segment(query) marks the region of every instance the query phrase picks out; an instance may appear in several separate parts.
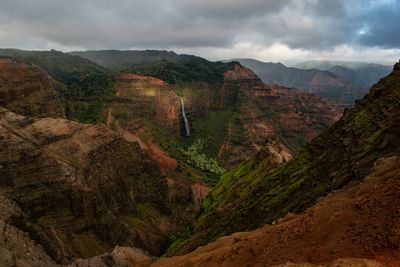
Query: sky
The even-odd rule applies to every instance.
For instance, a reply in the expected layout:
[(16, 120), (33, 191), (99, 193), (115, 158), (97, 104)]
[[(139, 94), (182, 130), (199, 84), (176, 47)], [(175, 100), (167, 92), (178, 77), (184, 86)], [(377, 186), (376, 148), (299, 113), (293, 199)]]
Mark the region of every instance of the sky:
[(311, 60), (339, 60), (377, 62), (391, 64), (397, 61), (400, 57), (400, 0), (232, 0), (57, 0), (0, 0), (0, 47), (39, 50), (54, 49), (64, 51), (102, 49), (153, 49), (172, 50), (178, 53), (194, 54), (212, 60), (239, 58), (253, 58), (264, 61), (285, 62)]

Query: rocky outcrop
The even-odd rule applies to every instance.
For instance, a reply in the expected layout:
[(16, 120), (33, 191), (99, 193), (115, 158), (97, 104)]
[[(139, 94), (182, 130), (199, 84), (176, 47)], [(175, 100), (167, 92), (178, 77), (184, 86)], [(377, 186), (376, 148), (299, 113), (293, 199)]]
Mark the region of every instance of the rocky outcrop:
[[(172, 188), (153, 161), (144, 153), (136, 142), (128, 143), (121, 137), (104, 126), (85, 125), (63, 119), (45, 118), (36, 119), (15, 114), (0, 107), (0, 183), (6, 199), (15, 204), (15, 213), (11, 216), (2, 216), (1, 220), (15, 229), (17, 235), (28, 236), (36, 243), (33, 247), (39, 257), (60, 263), (66, 263), (77, 257), (87, 258), (107, 251), (116, 245), (141, 247), (156, 256), (161, 253), (170, 235), (183, 230), (194, 218), (199, 208), (198, 197), (192, 190), (190, 184), (181, 183)], [(6, 251), (9, 247), (6, 243), (4, 253), (13, 254)], [(49, 257), (42, 256), (43, 249)]]
[[(126, 73), (118, 75), (115, 86), (116, 96), (130, 99), (131, 103), (124, 114), (128, 117), (142, 116), (152, 121), (160, 127), (168, 129), (174, 134), (179, 135), (181, 130), (180, 125), (181, 116), (180, 101), (168, 84), (161, 80), (148, 76), (144, 76)], [(119, 109), (116, 108), (113, 110), (117, 111)]]
[[(261, 150), (266, 149), (279, 161), (283, 162), (291, 159), (293, 154), (301, 148), (321, 131), (339, 119), (341, 115), (341, 108), (319, 98), (312, 94), (303, 93), (298, 90), (281, 86), (264, 84), (250, 69), (237, 65), (234, 70), (226, 72), (223, 92), (228, 92), (234, 88), (238, 88), (239, 122), (236, 126), (229, 129), (227, 137), (219, 152), (219, 159), (226, 166), (233, 166), (255, 155)], [(242, 129), (242, 137), (240, 142), (235, 144), (234, 136), (237, 136)]]
[(57, 83), (44, 71), (37, 66), (5, 58), (0, 58), (0, 105), (14, 112), (28, 116), (43, 117), (65, 117), (64, 108), (57, 91)]
[(399, 196), (400, 186), (400, 156), (379, 159), (376, 163), (373, 171), (360, 183), (350, 186), (339, 192), (334, 193), (300, 215), (289, 214), (272, 225), (267, 225), (254, 231), (237, 233), (220, 239), (204, 247), (199, 248), (189, 254), (177, 257), (162, 259), (151, 266), (257, 266), (313, 266), (305, 263), (327, 266), (397, 266), (400, 262), (400, 256), (398, 252), (400, 241), (400, 215), (399, 210), (400, 200)]
[(43, 266), (46, 267), (55, 266), (56, 264), (46, 253), (42, 246), (33, 240), (29, 234), (21, 230), (8, 222), (13, 218), (22, 216), (23, 213), (16, 203), (8, 197), (6, 191), (2, 188), (0, 191), (0, 229), (1, 233), (0, 238), (0, 266), (28, 266), (39, 267)]

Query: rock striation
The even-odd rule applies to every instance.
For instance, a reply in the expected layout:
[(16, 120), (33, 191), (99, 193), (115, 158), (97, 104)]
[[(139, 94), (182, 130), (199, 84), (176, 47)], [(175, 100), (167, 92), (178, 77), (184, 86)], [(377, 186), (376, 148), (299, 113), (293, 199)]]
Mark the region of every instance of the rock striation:
[(153, 161), (144, 153), (136, 142), (129, 143), (105, 126), (86, 125), (64, 119), (27, 117), (13, 113), (0, 107), (0, 182), (4, 198), (12, 204), (13, 215), (3, 214), (0, 219), (15, 230), (14, 240), (19, 234), (34, 243), (35, 256), (29, 260), (40, 258), (49, 262), (66, 263), (77, 257), (86, 258), (101, 254), (118, 245), (142, 248), (154, 255), (160, 255), (170, 235), (184, 229), (194, 218), (199, 208), (198, 197), (191, 189), (190, 184), (172, 188)]
[(0, 58), (0, 105), (14, 112), (28, 116), (43, 117), (65, 117), (64, 108), (59, 95), (57, 92), (58, 87), (57, 82), (50, 77), (45, 71), (35, 65), (9, 59), (10, 58)]
[(119, 97), (130, 99), (130, 104), (126, 110), (125, 115), (129, 117), (134, 116), (143, 116), (155, 122), (160, 127), (166, 128), (176, 135), (179, 135), (181, 130), (180, 125), (181, 115), (180, 100), (178, 96), (176, 96), (171, 87), (163, 81), (149, 76), (145, 76), (127, 73), (117, 75), (115, 87), (116, 95)]
[(206, 199), (203, 205), (204, 211), (193, 228), (192, 237), (175, 248), (175, 253), (185, 253), (227, 234), (240, 231), (253, 230), (267, 223), (272, 223), (285, 216), (288, 212), (299, 213), (315, 204), (317, 200), (328, 195), (333, 192), (363, 179), (370, 174), (378, 159), (400, 155), (400, 145), (398, 137), (400, 133), (400, 123), (398, 114), (400, 113), (400, 71), (395, 68), (393, 72), (371, 88), (368, 94), (362, 99), (356, 102), (355, 107), (346, 110), (342, 118), (312, 140), (310, 144), (292, 160), (281, 166), (277, 166), (268, 153), (243, 163), (239, 166), (221, 177), (220, 181)]
[[(339, 119), (341, 115), (341, 108), (319, 98), (312, 94), (304, 93), (298, 90), (281, 86), (264, 84), (251, 70), (237, 64), (234, 69), (225, 73), (224, 85), (222, 89), (224, 95), (237, 88), (237, 99), (239, 114), (239, 124), (240, 128), (236, 127), (229, 128), (227, 137), (219, 152), (220, 161), (226, 166), (234, 166), (255, 155), (260, 151), (266, 149), (280, 162), (290, 160), (294, 154), (321, 131)], [(243, 137), (241, 144), (235, 144), (234, 137), (241, 128)]]

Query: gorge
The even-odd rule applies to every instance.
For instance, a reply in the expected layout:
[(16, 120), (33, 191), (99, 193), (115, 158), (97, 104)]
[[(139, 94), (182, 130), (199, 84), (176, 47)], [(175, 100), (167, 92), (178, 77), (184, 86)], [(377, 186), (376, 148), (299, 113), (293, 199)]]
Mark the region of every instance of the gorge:
[[(342, 114), (343, 106), (293, 88), (265, 83), (250, 69), (237, 62), (211, 62), (198, 57), (159, 52), (153, 54), (147, 51), (125, 54), (150, 61), (139, 68), (133, 59), (127, 68), (116, 72), (82, 57), (87, 52), (65, 53), (54, 51), (41, 52), (12, 50), (0, 50), (5, 56), (0, 58), (0, 207), (0, 226), (3, 232), (0, 238), (0, 266), (13, 266), (112, 266), (247, 266), (273, 266), (293, 261), (297, 263), (328, 264), (341, 259), (346, 262), (359, 261), (396, 262), (398, 242), (397, 222), (399, 134), (399, 64), (395, 65), (393, 72), (374, 86), (366, 96)], [(328, 232), (315, 225), (330, 225), (329, 233), (341, 240), (333, 244), (322, 237)], [(93, 51), (89, 54), (106, 65), (108, 53), (102, 51)], [(304, 238), (310, 245), (308, 250), (302, 242)], [(159, 60), (160, 54), (172, 61)], [(113, 61), (113, 68), (124, 68)], [(336, 228), (341, 222), (344, 228)]]

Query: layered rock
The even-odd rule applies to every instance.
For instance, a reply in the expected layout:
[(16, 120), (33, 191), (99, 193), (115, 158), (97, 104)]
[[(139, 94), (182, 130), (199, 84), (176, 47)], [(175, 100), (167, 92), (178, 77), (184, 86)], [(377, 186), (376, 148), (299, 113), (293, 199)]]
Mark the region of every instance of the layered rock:
[(160, 127), (166, 128), (175, 134), (180, 134), (180, 122), (181, 118), (180, 107), (180, 101), (168, 84), (161, 80), (152, 77), (126, 73), (118, 75), (115, 86), (116, 96), (130, 99), (132, 104), (128, 109), (127, 116), (142, 116), (150, 119), (156, 123)]
[(300, 69), (286, 66), (280, 63), (268, 63), (250, 59), (236, 59), (242, 64), (252, 69), (265, 83), (272, 84), (278, 84), (284, 86), (297, 88), (303, 91), (314, 94), (324, 99), (347, 105), (351, 105), (356, 100), (362, 97), (369, 90), (364, 86), (360, 86), (338, 74), (332, 72), (313, 69)]
[(256, 154), (266, 148), (279, 162), (290, 160), (294, 154), (321, 131), (340, 118), (341, 108), (323, 100), (311, 94), (304, 93), (292, 88), (288, 88), (276, 85), (265, 85), (250, 69), (237, 65), (234, 70), (226, 72), (223, 92), (228, 92), (234, 88), (238, 88), (238, 95), (240, 128), (244, 131), (240, 144), (234, 144), (233, 137), (238, 128), (230, 128), (225, 142), (220, 149), (219, 158), (226, 166), (234, 166)]
[(7, 58), (0, 58), (0, 105), (14, 112), (21, 114), (30, 116), (51, 117), (64, 117), (65, 115), (63, 105), (57, 92), (57, 84), (45, 71), (34, 65), (12, 60)]
[[(6, 199), (15, 203), (17, 212), (11, 216), (2, 216), (1, 220), (15, 228), (23, 236), (28, 233), (40, 258), (51, 262), (50, 258), (59, 263), (66, 263), (76, 257), (89, 257), (103, 253), (117, 245), (134, 246), (142, 248), (156, 255), (161, 253), (170, 235), (182, 230), (192, 222), (199, 208), (198, 197), (189, 184), (182, 183), (172, 188), (155, 163), (142, 151), (137, 143), (128, 143), (121, 137), (104, 126), (85, 125), (63, 119), (45, 118), (37, 119), (21, 116), (2, 108), (0, 112), (0, 182)], [(40, 256), (43, 250), (51, 257)]]
[(185, 253), (194, 249), (221, 236), (240, 231), (255, 229), (267, 223), (271, 223), (283, 217), (289, 212), (298, 213), (313, 205), (320, 198), (349, 184), (354, 183), (367, 176), (379, 158), (384, 158), (400, 154), (400, 145), (398, 137), (400, 133), (400, 123), (398, 114), (400, 113), (400, 73), (396, 64), (393, 72), (376, 84), (364, 98), (356, 103), (355, 107), (346, 111), (342, 118), (332, 126), (321, 133), (293, 160), (281, 166), (277, 166), (268, 153), (255, 159), (245, 162), (230, 172), (222, 176), (219, 182), (203, 204), (204, 212), (199, 218), (193, 230), (193, 236), (174, 249), (181, 253)]

